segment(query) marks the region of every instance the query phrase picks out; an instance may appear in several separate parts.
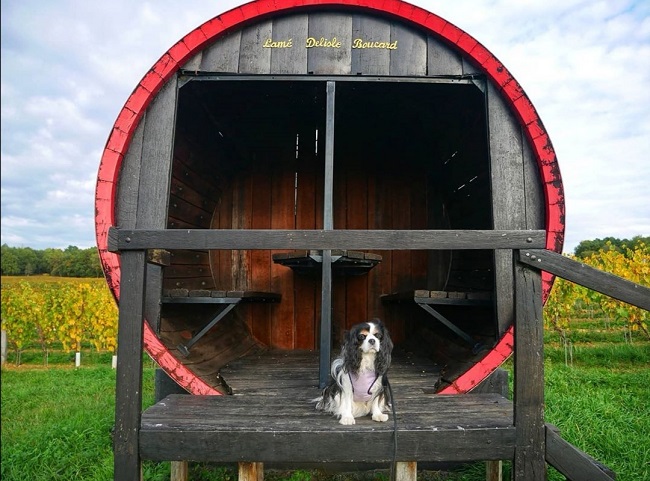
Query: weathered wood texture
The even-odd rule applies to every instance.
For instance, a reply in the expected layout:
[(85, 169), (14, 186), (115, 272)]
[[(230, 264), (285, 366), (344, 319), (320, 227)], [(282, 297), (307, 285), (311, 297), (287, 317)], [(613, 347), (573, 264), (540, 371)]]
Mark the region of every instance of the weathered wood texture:
[[(164, 229), (167, 225), (169, 194), (169, 181), (172, 162), (172, 147), (174, 136), (174, 115), (177, 97), (176, 80), (172, 79), (161, 91), (149, 107), (138, 127), (125, 157), (118, 184), (118, 199), (116, 217), (117, 225), (123, 227)], [(123, 473), (125, 478), (116, 475), (116, 479), (126, 479), (137, 459), (137, 433), (124, 433), (118, 426), (124, 422), (131, 422), (131, 418), (139, 418), (140, 413), (130, 412), (125, 400), (133, 396), (140, 396), (139, 388), (134, 390), (135, 379), (127, 379), (142, 371), (137, 365), (125, 365), (131, 358), (135, 362), (136, 357), (127, 356), (127, 350), (141, 349), (142, 339), (142, 326), (139, 322), (131, 325), (130, 318), (120, 316), (130, 327), (120, 328), (118, 342), (118, 367), (116, 425), (115, 441), (116, 445), (115, 465), (116, 473)], [(126, 307), (132, 311), (128, 314), (143, 317), (157, 330), (160, 324), (160, 306), (158, 301), (162, 284), (162, 266), (153, 263), (146, 265), (146, 293), (141, 291), (144, 286), (138, 278), (132, 286), (123, 276), (121, 283), (123, 290), (129, 291), (126, 297), (121, 299), (120, 308)], [(139, 266), (130, 266), (133, 270), (130, 275), (139, 275)], [(133, 262), (139, 263), (141, 253), (132, 253), (138, 260)], [(143, 312), (137, 309), (144, 298)], [(130, 260), (122, 259), (123, 264)]]
[(238, 465), (238, 481), (263, 481), (264, 478), (263, 463), (255, 462), (239, 462)]
[(278, 302), (282, 299), (279, 293), (256, 291), (223, 291), (175, 289), (163, 291), (162, 303), (188, 304), (195, 303), (205, 304), (216, 303), (214, 304), (223, 303), (222, 304), (234, 299), (245, 302)]
[(417, 462), (397, 462), (395, 468), (395, 481), (417, 481)]
[(543, 243), (545, 231), (465, 230), (432, 231), (428, 230), (399, 230), (395, 231), (377, 230), (335, 230), (331, 231), (317, 230), (240, 230), (236, 229), (226, 230), (126, 230), (111, 228), (109, 235), (109, 249), (114, 252), (145, 249), (149, 246), (166, 249), (172, 249), (184, 246), (189, 249), (232, 249), (240, 246), (245, 249), (285, 249), (290, 246), (297, 249), (316, 250), (344, 248), (354, 250), (374, 250), (383, 249), (406, 250), (429, 249), (448, 249), (454, 247), (461, 249), (523, 249)]
[(121, 279), (121, 296), (119, 308), (119, 316), (117, 353), (118, 359), (116, 378), (116, 400), (114, 442), (114, 479), (128, 481), (140, 481), (139, 429), (142, 403), (142, 355), (144, 306), (145, 296), (145, 251), (137, 251), (122, 254), (123, 273)]
[(491, 292), (459, 292), (453, 291), (449, 292), (445, 291), (414, 290), (416, 291), (409, 291), (394, 293), (382, 296), (382, 302), (404, 302), (404, 301), (428, 304), (452, 305), (467, 306), (477, 305), (487, 306), (491, 305)]
[[(518, 121), (497, 92), (495, 87), (488, 84), (488, 114), (490, 129), (489, 141), (493, 224), (495, 229), (539, 229), (543, 227), (544, 213), (539, 180), (529, 148)], [(514, 311), (512, 284), (512, 257), (508, 251), (494, 251), (494, 268), (496, 279), (495, 288), (499, 334), (503, 333), (512, 323)]]
[(517, 429), (515, 454), (513, 464), (513, 481), (546, 481), (544, 421), (543, 327), (541, 273), (519, 263), (515, 267), (515, 309), (514, 384), (514, 423)]
[[(184, 65), (187, 70), (215, 72), (272, 74), (384, 75), (459, 75), (463, 73), (461, 60), (446, 46), (403, 23), (379, 16), (341, 12), (312, 12), (308, 14), (283, 15), (253, 24), (240, 31), (230, 32)], [(369, 42), (379, 42), (393, 47), (371, 48), (363, 46)]]
[(189, 472), (188, 469), (188, 461), (172, 461), (171, 466), (170, 481), (188, 481), (188, 476)]
[(561, 438), (561, 436), (553, 430), (551, 426), (547, 425), (545, 429), (546, 453), (546, 461), (555, 468), (568, 479), (572, 481), (614, 481), (615, 477), (614, 473), (606, 467), (598, 463), (592, 458)]
[[(135, 228), (145, 228), (162, 229), (166, 228), (170, 186), (170, 175), (172, 163), (172, 150), (174, 135), (174, 112), (176, 107), (177, 97), (176, 81), (171, 80), (161, 91), (147, 111), (142, 144), (136, 218), (135, 223)], [(145, 304), (145, 317), (155, 329), (159, 327), (160, 307), (157, 301), (162, 287), (162, 267), (154, 264), (147, 264), (147, 294)]]
[(551, 251), (533, 249), (521, 251), (520, 262), (527, 264), (537, 269), (546, 271), (578, 284), (649, 311), (650, 311), (650, 288), (626, 280), (610, 273), (604, 272), (587, 265)]
[[(391, 462), (393, 458), (393, 422), (379, 423), (361, 417), (354, 426), (342, 426), (330, 415), (316, 412), (310, 400), (318, 395), (318, 362), (314, 352), (288, 352), (273, 352), (239, 361), (224, 369), (223, 374), (233, 389), (233, 396), (171, 396), (144, 412), (140, 434), (142, 454), (145, 459), (167, 460), (180, 459), (226, 462), (256, 461), (263, 462)], [(437, 369), (428, 361), (397, 352), (390, 376), (396, 403), (398, 427), (398, 460), (463, 461), (512, 458), (514, 450), (514, 428), (512, 424), (512, 404), (501, 396), (492, 394), (479, 395), (441, 396), (423, 394), (423, 388), (434, 385), (437, 379)]]
[[(390, 51), (387, 49), (358, 49), (352, 49), (351, 60), (351, 73), (369, 75), (388, 75), (390, 72)], [(352, 19), (352, 38), (366, 39), (366, 41), (378, 42), (385, 41), (391, 37), (391, 27), (390, 23), (378, 18), (367, 16), (354, 16)]]

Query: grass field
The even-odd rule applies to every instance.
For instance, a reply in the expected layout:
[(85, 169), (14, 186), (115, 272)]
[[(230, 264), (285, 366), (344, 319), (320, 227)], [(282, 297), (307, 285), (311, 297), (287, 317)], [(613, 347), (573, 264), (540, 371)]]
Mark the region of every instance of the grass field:
[[(48, 367), (43, 366), (42, 352), (28, 350), (22, 354), (22, 366), (13, 366), (11, 356), (2, 370), (1, 406), (2, 442), (1, 480), (5, 481), (88, 480), (112, 480), (111, 429), (113, 425), (115, 377), (110, 354), (83, 351), (81, 368), (74, 368), (74, 354), (57, 352), (50, 354)], [(562, 342), (556, 333), (548, 331), (545, 337), (546, 397), (546, 420), (561, 429), (562, 436), (614, 470), (619, 481), (650, 481), (650, 341), (637, 336), (630, 341), (623, 333), (622, 325), (605, 325), (604, 321), (587, 319), (572, 322), (568, 335), (571, 344)], [(272, 481), (337, 481), (345, 479), (387, 479), (386, 471), (358, 474), (329, 474), (318, 471), (268, 472), (266, 479)], [(421, 472), (420, 480), (481, 481), (485, 479), (483, 465), (474, 465), (452, 473)], [(237, 479), (231, 466), (218, 467), (190, 464), (190, 479), (194, 481), (224, 481)], [(169, 463), (148, 463), (144, 464), (144, 480), (169, 480)], [(144, 368), (144, 406), (153, 403), (153, 362), (147, 361)], [(558, 481), (564, 478), (551, 469), (548, 478)], [(509, 479), (508, 464), (504, 479)]]

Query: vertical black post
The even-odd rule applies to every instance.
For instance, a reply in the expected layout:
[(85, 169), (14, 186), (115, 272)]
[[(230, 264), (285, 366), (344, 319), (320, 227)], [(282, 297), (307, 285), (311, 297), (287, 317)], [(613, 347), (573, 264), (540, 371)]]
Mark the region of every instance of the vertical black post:
[(326, 106), (326, 128), (325, 151), (324, 193), (324, 230), (333, 230), (333, 180), (334, 158), (335, 99), (335, 82), (328, 81), (326, 87), (327, 91)]
[(331, 307), (332, 299), (331, 292), (332, 288), (331, 269), (331, 250), (324, 250), (322, 256), (322, 295), (321, 318), (320, 349), (319, 384), (320, 389), (324, 388), (328, 381), (329, 377), (331, 357)]
[[(319, 386), (323, 388), (328, 382), (331, 348), (331, 334), (332, 324), (331, 320), (332, 290), (331, 250), (324, 250), (322, 254), (322, 292), (320, 338)], [(334, 151), (334, 119), (335, 97), (335, 82), (328, 81), (326, 87), (327, 91), (326, 108), (325, 170), (324, 175), (324, 230), (333, 230), (333, 185)]]
[(543, 407), (544, 397), (543, 343), (542, 296), (541, 272), (518, 262), (519, 251), (514, 251), (515, 320), (514, 335), (514, 422), (516, 430), (516, 443), (513, 467), (513, 480), (518, 481), (541, 481), (546, 480), (544, 413)]
[(142, 359), (144, 311), (146, 255), (145, 251), (126, 251), (121, 254), (121, 267), (117, 356), (117, 369), (114, 444), (114, 481), (140, 481), (141, 473), (141, 466), (138, 437), (140, 424), (142, 404)]

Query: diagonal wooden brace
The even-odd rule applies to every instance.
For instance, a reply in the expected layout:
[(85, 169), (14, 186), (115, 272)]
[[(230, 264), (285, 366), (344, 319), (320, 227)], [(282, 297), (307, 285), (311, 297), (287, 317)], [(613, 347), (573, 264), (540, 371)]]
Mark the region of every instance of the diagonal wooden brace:
[(427, 304), (416, 302), (418, 305), (455, 333), (465, 341), (472, 346), (472, 352), (477, 353), (483, 348), (483, 344), (479, 342), (478, 343), (470, 336), (455, 325), (445, 317), (436, 310)]
[(189, 355), (189, 351), (193, 345), (197, 342), (215, 325), (228, 313), (241, 301), (241, 298), (233, 298), (233, 302), (228, 304), (207, 324), (194, 336), (185, 344), (179, 344), (177, 348), (183, 356), (188, 357)]

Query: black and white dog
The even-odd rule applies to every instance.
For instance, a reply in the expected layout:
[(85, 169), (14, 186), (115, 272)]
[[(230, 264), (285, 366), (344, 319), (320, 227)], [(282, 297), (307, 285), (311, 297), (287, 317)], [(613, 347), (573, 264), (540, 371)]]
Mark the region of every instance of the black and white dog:
[(390, 366), (393, 344), (388, 332), (379, 318), (353, 326), (347, 333), (339, 356), (332, 363), (330, 384), (324, 388), (321, 396), (315, 399), (316, 409), (333, 414), (338, 417), (340, 424), (349, 425), (355, 424), (355, 418), (371, 414), (374, 421), (383, 422), (388, 421), (388, 416), (385, 412), (388, 406), (388, 398), (385, 385), (387, 371)]

